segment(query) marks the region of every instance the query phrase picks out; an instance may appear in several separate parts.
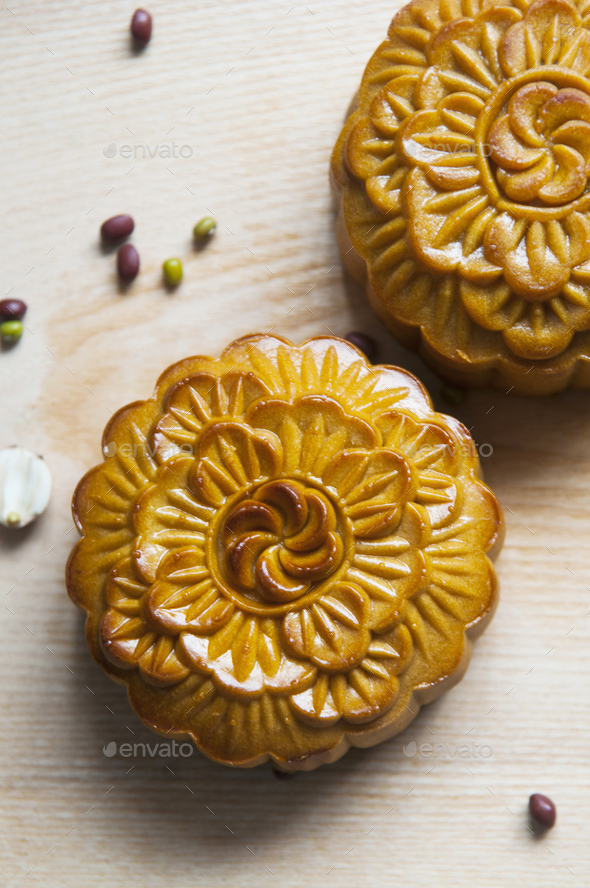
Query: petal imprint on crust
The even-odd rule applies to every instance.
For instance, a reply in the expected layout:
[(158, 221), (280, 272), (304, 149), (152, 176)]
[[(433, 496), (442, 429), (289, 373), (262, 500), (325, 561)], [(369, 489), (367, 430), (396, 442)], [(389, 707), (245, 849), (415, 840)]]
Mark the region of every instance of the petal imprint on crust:
[[(284, 401), (271, 400), (254, 405), (247, 415), (248, 422), (257, 429), (267, 429), (275, 433), (281, 442), (284, 455), (283, 470), (285, 474), (303, 472), (320, 477), (326, 464), (332, 456), (344, 448), (355, 447), (373, 447), (377, 441), (372, 425), (356, 414), (362, 411), (355, 409), (354, 413), (347, 413), (342, 405), (328, 395), (306, 395), (297, 398), (292, 405)], [(358, 406), (388, 397), (395, 401), (407, 394), (393, 385), (388, 389), (373, 392), (378, 381), (372, 377), (359, 381), (352, 388), (362, 390), (363, 396)], [(301, 367), (302, 383), (306, 386), (320, 385), (319, 375), (314, 376), (303, 361)], [(341, 398), (346, 404), (346, 392)], [(360, 397), (351, 393), (348, 397)]]
[(297, 581), (294, 577), (289, 575), (291, 571), (286, 571), (280, 557), (281, 551), (279, 544), (267, 549), (256, 562), (256, 583), (265, 598), (271, 601), (282, 602), (289, 602), (298, 599), (311, 588), (312, 579)]
[(144, 597), (142, 608), (142, 614), (150, 628), (160, 633), (176, 635), (185, 630), (209, 634), (222, 627), (232, 615), (234, 608), (232, 603), (221, 597), (206, 568), (203, 552), (188, 547), (172, 551), (162, 560), (157, 579)]
[(576, 150), (564, 144), (556, 144), (553, 148), (553, 154), (558, 170), (554, 178), (538, 190), (538, 195), (546, 203), (552, 205), (559, 205), (573, 200), (583, 193), (587, 185), (586, 162), (583, 156)]
[(543, 186), (550, 182), (553, 176), (555, 166), (553, 157), (549, 154), (544, 154), (536, 164), (522, 172), (509, 174), (504, 170), (499, 168), (497, 172), (498, 180), (508, 197), (516, 201), (524, 202), (534, 200), (541, 192)]
[(538, 130), (554, 131), (564, 123), (575, 120), (590, 122), (590, 96), (581, 90), (570, 88), (565, 88), (560, 90), (540, 108), (538, 116)]
[(258, 560), (268, 547), (278, 544), (278, 535), (258, 531), (245, 534), (241, 534), (228, 542), (226, 550), (226, 565), (228, 578), (238, 586), (247, 589), (255, 589), (257, 580), (256, 567)]
[(110, 662), (119, 668), (127, 670), (139, 667), (143, 678), (150, 684), (163, 687), (181, 682), (190, 672), (179, 660), (175, 650), (175, 640), (154, 630), (144, 618), (143, 609), (143, 600), (148, 590), (138, 581), (137, 574), (131, 559), (124, 559), (110, 571), (107, 589), (107, 598), (111, 605), (101, 619), (99, 634), (101, 647)]
[(572, 35), (576, 34), (582, 23), (580, 15), (575, 7), (566, 0), (537, 0), (528, 9), (524, 20), (513, 25), (506, 33), (500, 45), (500, 60), (505, 73), (510, 76), (524, 73), (527, 69), (542, 64), (553, 64), (558, 58), (563, 48), (568, 48)]
[(314, 604), (295, 613), (288, 613), (284, 618), (281, 631), (284, 642), (293, 655), (308, 659), (317, 666), (327, 670), (336, 671), (350, 667), (362, 660), (370, 643), (368, 624), (370, 612), (369, 597), (359, 586), (341, 583), (333, 592), (317, 600)]
[(515, 170), (522, 170), (530, 167), (541, 159), (544, 153), (542, 148), (529, 148), (518, 139), (512, 131), (510, 118), (509, 114), (504, 114), (493, 126), (489, 133), (488, 138), (492, 158), (500, 167)]
[(182, 447), (192, 450), (204, 426), (213, 421), (240, 415), (251, 402), (270, 393), (262, 381), (250, 373), (231, 372), (220, 377), (212, 373), (202, 372), (182, 380), (173, 387), (167, 398), (166, 411), (156, 426), (153, 437), (157, 460), (165, 461), (180, 451)]
[(317, 547), (318, 541), (326, 539), (328, 534), (335, 529), (336, 522), (333, 508), (325, 496), (318, 491), (309, 491), (305, 497), (308, 509), (308, 515), (304, 527), (296, 533), (285, 537), (285, 543), (288, 548), (300, 552), (306, 552)]
[(254, 499), (249, 499), (239, 504), (232, 512), (225, 524), (226, 533), (233, 535), (245, 533), (252, 530), (265, 530), (274, 534), (280, 534), (283, 529), (283, 521), (280, 514), (265, 503), (259, 502)]
[(490, 254), (494, 261), (504, 266), (504, 275), (508, 284), (515, 293), (530, 301), (545, 300), (559, 293), (570, 277), (569, 268), (557, 260), (547, 246), (547, 231), (542, 223), (535, 221), (527, 228), (523, 220), (515, 222), (509, 214), (505, 213), (497, 217), (487, 231), (484, 241), (486, 254)]
[(378, 713), (385, 713), (395, 702), (399, 693), (399, 675), (403, 673), (411, 662), (413, 654), (412, 636), (406, 626), (401, 624), (383, 639), (370, 644), (366, 655), (359, 665), (346, 674), (334, 675), (327, 672), (320, 672), (311, 687), (291, 697), (290, 706), (299, 718), (317, 728), (334, 724), (342, 718), (354, 724), (360, 724), (370, 721)]
[(323, 543), (310, 551), (292, 551), (286, 546), (279, 551), (279, 559), (283, 568), (292, 576), (314, 581), (320, 580), (327, 576), (341, 563), (343, 554), (343, 544), (339, 535), (332, 533), (328, 533)]
[(552, 134), (552, 142), (568, 145), (581, 154), (586, 163), (586, 171), (588, 174), (588, 165), (590, 162), (590, 124), (584, 121), (576, 120), (570, 120), (558, 127)]
[[(285, 533), (290, 536), (294, 535), (303, 528), (308, 518), (309, 510), (308, 501), (301, 486), (282, 480), (276, 480), (261, 487), (252, 495), (258, 500), (262, 500), (267, 506), (274, 506), (279, 510), (278, 514), (283, 516)], [(272, 511), (277, 515), (276, 509)]]
[(232, 422), (215, 424), (205, 432), (199, 443), (199, 459), (196, 463), (191, 478), (194, 490), (211, 506), (220, 506), (228, 496), (239, 490), (242, 485), (264, 477), (274, 477), (281, 469), (283, 456), (280, 440), (272, 432), (264, 430), (255, 431), (244, 425)]
[(356, 536), (370, 538), (383, 536), (399, 523), (402, 507), (412, 482), (410, 467), (402, 455), (390, 450), (369, 452), (363, 451), (345, 451), (333, 458), (326, 468), (323, 477), (325, 483), (336, 490), (345, 503), (345, 512), (351, 520)]
[(245, 620), (241, 618), (227, 625), (231, 632), (219, 644), (216, 636), (209, 638), (183, 633), (179, 642), (179, 651), (183, 661), (189, 664), (192, 670), (203, 675), (210, 675), (216, 687), (231, 698), (241, 700), (260, 697), (265, 691), (275, 694), (296, 693), (313, 683), (317, 670), (310, 663), (294, 660), (279, 648), (278, 630), (269, 625), (269, 621), (252, 618)]
[(527, 84), (515, 92), (509, 103), (509, 117), (511, 126), (515, 134), (529, 146), (539, 148), (544, 146), (544, 139), (537, 121), (540, 108), (551, 98), (557, 94), (558, 88), (553, 84), (543, 81)]
[[(205, 532), (214, 513), (212, 509), (194, 496), (189, 487), (189, 479), (194, 466), (194, 458), (178, 455), (159, 468), (154, 483), (146, 487), (137, 498), (132, 511), (136, 534), (133, 556), (136, 567), (143, 579), (151, 583), (156, 580), (160, 563), (170, 550), (187, 547), (204, 551)], [(202, 562), (202, 576), (208, 575)]]

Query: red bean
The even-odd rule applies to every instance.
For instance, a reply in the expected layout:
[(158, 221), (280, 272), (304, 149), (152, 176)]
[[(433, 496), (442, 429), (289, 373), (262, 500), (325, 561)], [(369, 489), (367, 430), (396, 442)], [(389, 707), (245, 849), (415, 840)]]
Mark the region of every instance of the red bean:
[(374, 363), (377, 357), (377, 344), (374, 339), (370, 336), (361, 332), (353, 331), (345, 335), (344, 338), (363, 352), (371, 363)]
[(536, 793), (531, 795), (529, 801), (529, 810), (532, 818), (540, 825), (545, 828), (549, 829), (553, 827), (556, 821), (556, 809), (554, 804), (551, 799), (541, 794)]
[(0, 301), (0, 320), (21, 320), (27, 311), (27, 305), (22, 300), (16, 299), (5, 299)]
[(143, 47), (150, 41), (152, 32), (152, 18), (150, 13), (140, 8), (134, 12), (131, 23), (131, 32), (137, 44)]
[(117, 265), (119, 277), (126, 282), (130, 282), (135, 279), (139, 271), (140, 263), (139, 255), (135, 247), (131, 244), (125, 244), (118, 250), (117, 257)]
[(101, 236), (103, 241), (108, 244), (115, 244), (121, 240), (129, 236), (134, 230), (134, 220), (130, 215), (122, 214), (111, 217), (102, 224), (100, 230)]

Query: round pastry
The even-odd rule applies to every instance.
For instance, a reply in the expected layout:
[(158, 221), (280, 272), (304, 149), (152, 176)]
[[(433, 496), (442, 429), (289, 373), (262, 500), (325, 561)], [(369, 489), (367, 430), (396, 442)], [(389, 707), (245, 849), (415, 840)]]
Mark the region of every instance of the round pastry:
[(500, 548), (503, 524), (498, 502), (479, 476), (479, 460), (469, 433), (456, 419), (436, 413), (420, 381), (399, 367), (371, 366), (357, 348), (337, 338), (317, 337), (297, 347), (278, 337), (258, 334), (232, 343), (219, 359), (193, 356), (171, 367), (161, 376), (152, 399), (125, 407), (108, 423), (103, 440), (104, 463), (85, 475), (74, 495), (73, 515), (82, 536), (66, 570), (69, 593), (76, 604), (87, 610), (87, 641), (92, 654), (110, 676), (127, 685), (131, 705), (147, 726), (169, 737), (188, 736), (212, 759), (234, 766), (254, 766), (270, 758), (283, 770), (309, 769), (340, 757), (350, 745), (370, 746), (402, 730), (421, 707), (462, 678), (472, 641), (492, 616), (498, 589), (490, 557)]
[(450, 0), (415, 0), (395, 15), (386, 38), (367, 66), (356, 105), (337, 144), (331, 168), (340, 206), (339, 245), (347, 266), (393, 334), (406, 345), (420, 350), (426, 361), (444, 376), (460, 384), (495, 386), (518, 394), (547, 394), (569, 387), (590, 388), (590, 79), (590, 6), (565, 0), (506, 0), (502, 3)]

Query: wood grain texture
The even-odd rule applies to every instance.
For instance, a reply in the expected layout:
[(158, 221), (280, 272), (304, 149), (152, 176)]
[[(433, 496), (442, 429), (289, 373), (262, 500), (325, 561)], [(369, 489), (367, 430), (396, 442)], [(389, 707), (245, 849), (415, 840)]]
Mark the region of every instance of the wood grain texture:
[[(1, 639), (0, 886), (184, 888), (191, 885), (317, 888), (410, 884), (417, 887), (588, 886), (590, 625), (590, 432), (589, 395), (570, 393), (543, 401), (518, 400), (487, 392), (471, 394), (456, 413), (492, 455), (483, 460), (486, 476), (506, 508), (507, 540), (498, 564), (503, 596), (494, 622), (476, 645), (471, 666), (461, 685), (424, 710), (405, 733), (375, 749), (350, 751), (339, 763), (282, 783), (268, 768), (232, 772), (195, 755), (185, 759), (105, 757), (106, 743), (158, 742), (134, 717), (123, 694), (88, 657), (81, 618), (64, 594), (63, 569), (74, 538), (68, 500), (80, 475), (100, 459), (100, 434), (112, 410), (149, 395), (159, 371), (189, 353), (218, 353), (233, 337), (270, 329), (297, 342), (310, 335), (361, 328), (378, 336), (383, 361), (408, 366), (428, 384), (441, 410), (440, 383), (388, 336), (342, 271), (336, 247), (327, 173), (330, 150), (366, 62), (384, 35), (396, 3), (317, 2), (307, 6), (243, 0), (153, 0), (154, 39), (144, 54), (130, 53), (127, 30), (133, 3), (42, 0), (10, 4), (0, 12), (3, 201), (1, 289), (29, 302), (28, 330), (18, 348), (0, 354), (0, 447), (17, 442), (46, 456), (56, 485), (49, 511), (33, 528), (0, 536)], [(98, 224), (117, 211), (133, 213), (143, 271), (126, 294), (118, 291), (113, 254), (98, 247)], [(534, 790), (549, 794), (558, 805), (558, 825), (543, 838), (527, 830), (526, 801)], [(104, 157), (106, 145), (172, 145), (193, 147), (191, 158)], [(218, 234), (205, 251), (193, 250), (190, 228), (208, 209), (220, 220)], [(173, 254), (185, 260), (185, 283), (172, 295), (161, 284), (160, 263)], [(434, 756), (407, 756), (409, 743), (449, 745)], [(467, 759), (455, 747), (474, 743)]]

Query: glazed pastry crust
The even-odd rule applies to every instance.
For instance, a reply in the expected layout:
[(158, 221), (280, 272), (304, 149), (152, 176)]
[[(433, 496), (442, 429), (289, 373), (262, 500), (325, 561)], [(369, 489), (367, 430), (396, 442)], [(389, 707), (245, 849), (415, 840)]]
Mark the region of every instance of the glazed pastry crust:
[(479, 462), (470, 434), (457, 420), (435, 412), (425, 389), (411, 373), (395, 367), (371, 366), (357, 349), (342, 340), (321, 336), (296, 347), (280, 337), (257, 335), (234, 342), (219, 359), (195, 356), (171, 367), (161, 376), (152, 399), (127, 406), (112, 418), (103, 437), (104, 462), (82, 478), (74, 497), (72, 514), (82, 535), (66, 570), (69, 595), (87, 612), (86, 635), (91, 653), (109, 675), (126, 686), (133, 709), (150, 728), (168, 737), (189, 737), (210, 758), (232, 766), (251, 767), (269, 759), (285, 770), (310, 769), (340, 757), (350, 745), (371, 746), (401, 731), (422, 706), (458, 682), (466, 669), (473, 640), (489, 622), (497, 602), (497, 581), (491, 561), (502, 545), (503, 521), (498, 501), (480, 478)]
[[(368, 63), (359, 93), (332, 156), (331, 175), (338, 215), (338, 244), (346, 267), (394, 336), (406, 346), (418, 350), (430, 366), (453, 383), (477, 387), (489, 384), (512, 394), (543, 395), (571, 388), (590, 388), (590, 211), (588, 139), (590, 128), (590, 38), (586, 6), (559, 0), (516, 1), (503, 4), (414, 0), (394, 17), (387, 38)], [(528, 33), (529, 55), (523, 42)]]

